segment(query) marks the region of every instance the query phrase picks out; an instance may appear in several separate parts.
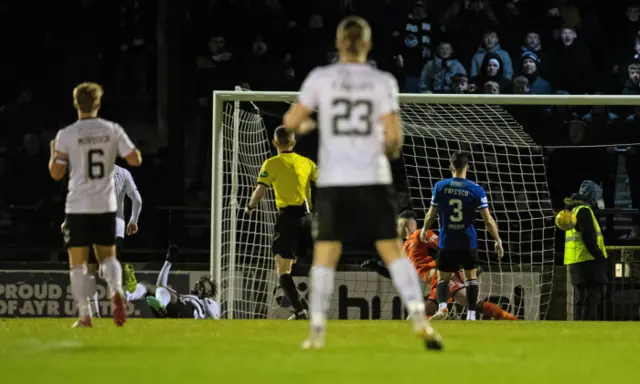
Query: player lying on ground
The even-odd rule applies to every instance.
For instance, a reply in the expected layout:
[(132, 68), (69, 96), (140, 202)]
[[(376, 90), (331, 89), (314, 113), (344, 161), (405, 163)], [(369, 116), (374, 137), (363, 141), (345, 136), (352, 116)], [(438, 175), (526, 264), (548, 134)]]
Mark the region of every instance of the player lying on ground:
[[(142, 203), (142, 198), (132, 177), (129, 171), (114, 164), (114, 181), (117, 200), (116, 223), (116, 256), (120, 261), (125, 234), (129, 236), (135, 235), (138, 231), (138, 219), (141, 211)], [(86, 287), (94, 317), (100, 317), (100, 309), (96, 279), (96, 275), (98, 272), (98, 266), (92, 263), (88, 263)], [(129, 197), (132, 202), (131, 215), (125, 230), (124, 208), (125, 196)], [(66, 226), (66, 220), (61, 224), (61, 231), (64, 233)]]
[(207, 319), (220, 319), (220, 310), (218, 305), (213, 299), (217, 291), (216, 283), (207, 277), (202, 277), (195, 285), (190, 294), (180, 294), (168, 286), (168, 278), (172, 264), (178, 254), (178, 246), (171, 245), (167, 253), (166, 260), (160, 272), (155, 285), (144, 282), (137, 282), (132, 265), (125, 265), (124, 278), (127, 291), (125, 293), (126, 300), (130, 302), (145, 298), (155, 317), (161, 318), (184, 318)]
[(139, 166), (142, 161), (141, 155), (122, 128), (118, 124), (98, 118), (103, 92), (101, 85), (93, 83), (82, 83), (73, 90), (74, 106), (77, 112), (78, 120), (58, 132), (56, 139), (51, 141), (51, 155), (48, 166), (50, 175), (54, 180), (59, 181), (69, 172), (68, 191), (65, 204), (66, 224), (64, 231), (64, 240), (69, 256), (71, 291), (78, 308), (79, 318), (73, 327), (92, 327), (92, 317), (89, 301), (89, 278), (87, 266), (91, 246), (99, 263), (101, 275), (108, 285), (113, 308), (113, 319), (117, 326), (122, 326), (126, 320), (122, 289), (122, 269), (116, 255), (115, 242), (115, 233), (117, 205), (114, 182), (114, 163), (117, 155), (125, 159), (130, 166)]
[(364, 19), (352, 16), (342, 20), (337, 29), (336, 44), (339, 54), (339, 63), (314, 69), (304, 81), (297, 101), (284, 116), (283, 123), (287, 129), (303, 134), (315, 129), (310, 116), (314, 110), (318, 110), (319, 147), (317, 217), (313, 263), (310, 275), (311, 288), (309, 305), (310, 327), (309, 335), (302, 345), (304, 349), (324, 347), (327, 326), (327, 311), (335, 284), (335, 269), (342, 252), (342, 242), (347, 241), (373, 243), (390, 271), (393, 283), (410, 314), (414, 333), (418, 335), (428, 349), (442, 350), (441, 338), (425, 318), (425, 307), (419, 280), (414, 267), (402, 251), (402, 244), (396, 232), (396, 209), (389, 158), (398, 159), (403, 145), (403, 131), (398, 100), (398, 85), (394, 77), (367, 65), (367, 56), (371, 49), (371, 28)]
[[(430, 291), (426, 303), (426, 313), (429, 318), (438, 311), (438, 303), (436, 299), (436, 289), (438, 281), (435, 262), (432, 256), (438, 249), (438, 236), (429, 230), (426, 236), (426, 242), (419, 241), (420, 230), (417, 230), (417, 220), (413, 211), (406, 211), (399, 215), (398, 224), (398, 232), (405, 241), (403, 249), (416, 268), (420, 277), (430, 285)], [(485, 319), (512, 320), (518, 320), (515, 316), (492, 303), (479, 301), (474, 309), (483, 314)], [(461, 274), (457, 271), (449, 282), (450, 297), (448, 303), (454, 300), (459, 304), (468, 308), (468, 304), (465, 285)], [(386, 278), (390, 278), (389, 273), (379, 259), (373, 259), (363, 263), (362, 268), (372, 269)], [(477, 268), (479, 274), (481, 270)]]
[[(480, 212), (487, 230), (495, 240), (495, 250), (499, 261), (503, 256), (504, 252), (496, 223), (489, 211), (488, 199), (484, 190), (481, 186), (466, 179), (468, 168), (469, 154), (462, 152), (455, 152), (451, 158), (451, 166), (452, 178), (437, 182), (433, 188), (431, 204), (425, 218), (425, 223), (420, 234), (420, 241), (427, 241), (429, 229), (438, 218), (440, 211), (440, 239), (438, 244), (437, 267), (439, 280), (436, 287), (436, 295), (440, 309), (432, 318), (437, 319), (443, 319), (448, 316), (449, 282), (455, 273), (463, 269), (467, 298), (467, 303), (476, 303), (479, 291), (476, 271), (478, 259), (477, 246), (477, 235), (474, 225), (476, 211)], [(469, 308), (467, 312), (467, 320), (476, 320), (476, 311)]]

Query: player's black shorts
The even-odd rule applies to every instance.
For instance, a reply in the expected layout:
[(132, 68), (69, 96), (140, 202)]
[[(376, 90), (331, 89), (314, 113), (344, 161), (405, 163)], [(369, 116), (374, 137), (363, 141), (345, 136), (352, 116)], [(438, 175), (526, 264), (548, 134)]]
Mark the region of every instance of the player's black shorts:
[(453, 273), (459, 271), (461, 268), (465, 270), (472, 270), (476, 268), (478, 263), (478, 254), (477, 249), (461, 250), (457, 250), (439, 249), (436, 261), (437, 270), (444, 272), (448, 272)]
[(393, 187), (389, 185), (372, 185), (368, 186), (338, 187), (318, 188), (316, 205), (317, 211), (317, 225), (315, 235), (316, 241), (368, 242), (380, 240), (393, 239), (398, 237), (396, 226), (397, 206)]
[(108, 246), (114, 246), (116, 239), (115, 228), (116, 212), (111, 213), (91, 214), (66, 214), (66, 228), (64, 232), (64, 242), (66, 248), (73, 247), (84, 247), (93, 245)]
[(279, 210), (275, 225), (275, 231), (273, 237), (272, 248), (274, 255), (279, 255), (285, 259), (295, 259), (299, 244), (305, 240), (305, 238), (310, 236), (311, 230), (311, 216), (305, 204), (301, 206), (289, 206)]
[(120, 261), (123, 246), (124, 238), (122, 237), (116, 237), (115, 243), (116, 247), (116, 256)]

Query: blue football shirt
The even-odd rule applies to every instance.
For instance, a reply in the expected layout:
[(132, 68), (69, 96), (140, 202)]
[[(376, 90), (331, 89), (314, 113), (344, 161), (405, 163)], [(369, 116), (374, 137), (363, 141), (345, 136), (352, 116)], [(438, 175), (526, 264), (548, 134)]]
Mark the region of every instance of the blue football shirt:
[(481, 186), (466, 179), (456, 178), (450, 178), (436, 183), (433, 189), (431, 204), (439, 209), (440, 232), (439, 241), (439, 248), (455, 250), (477, 249), (477, 235), (474, 223), (476, 211), (488, 207), (488, 200), (485, 191)]

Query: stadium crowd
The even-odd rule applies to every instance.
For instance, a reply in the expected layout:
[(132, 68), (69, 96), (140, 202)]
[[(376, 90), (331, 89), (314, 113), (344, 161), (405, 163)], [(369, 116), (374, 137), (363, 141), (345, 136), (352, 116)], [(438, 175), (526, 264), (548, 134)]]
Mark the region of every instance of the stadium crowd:
[[(310, 69), (336, 60), (333, 38), (338, 19), (348, 14), (359, 14), (372, 24), (374, 47), (369, 62), (396, 75), (403, 92), (428, 93), (581, 94), (640, 94), (640, 1), (554, 0), (201, 0), (181, 2), (180, 27), (182, 99), (181, 126), (169, 127), (186, 132), (181, 151), (185, 158), (186, 180), (171, 180), (171, 188), (185, 189), (183, 205), (208, 206), (210, 197), (206, 167), (210, 158), (211, 92), (216, 89), (231, 89), (237, 85), (254, 90), (296, 91)], [(74, 119), (69, 96), (74, 85), (87, 79), (105, 85), (104, 117), (120, 121), (148, 157), (145, 166), (133, 173), (147, 205), (141, 220), (141, 229), (154, 220), (153, 207), (166, 203), (162, 194), (145, 194), (166, 181), (162, 176), (170, 159), (156, 142), (159, 86), (156, 80), (158, 44), (166, 43), (157, 34), (158, 0), (76, 0), (49, 2), (0, 0), (0, 41), (4, 50), (0, 58), (0, 234), (3, 243), (57, 245), (64, 191), (48, 178), (45, 168), (49, 141), (57, 130)], [(508, 110), (540, 146), (567, 146), (640, 142), (638, 108), (513, 107)], [(558, 148), (547, 150), (549, 186), (555, 208), (587, 178), (603, 184), (607, 207), (614, 207), (618, 159), (625, 159), (633, 205), (640, 208), (640, 164), (634, 147), (621, 146), (590, 151)], [(207, 237), (208, 230), (191, 230), (190, 237)]]

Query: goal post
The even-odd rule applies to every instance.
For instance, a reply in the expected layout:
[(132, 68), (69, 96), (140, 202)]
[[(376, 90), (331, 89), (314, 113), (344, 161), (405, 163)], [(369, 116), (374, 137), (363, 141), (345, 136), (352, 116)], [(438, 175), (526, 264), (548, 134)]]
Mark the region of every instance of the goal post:
[[(477, 95), (403, 94), (399, 97), (406, 135), (403, 156), (412, 209), (421, 217), (427, 207), (434, 182), (450, 176), (448, 160), (451, 151), (466, 149), (472, 152), (471, 178), (486, 189), (493, 215), (497, 218), (507, 250), (505, 261), (499, 264), (492, 256), (492, 242), (478, 219), (481, 258), (485, 271), (480, 277), (481, 298), (501, 304), (524, 319), (544, 319), (550, 298), (554, 261), (554, 224), (545, 171), (545, 164), (541, 150), (502, 105), (513, 105), (630, 106), (638, 103), (638, 98), (632, 96), (574, 95)], [(214, 91), (213, 98), (211, 237), (211, 272), (220, 286), (217, 299), (221, 305), (223, 318), (282, 318), (286, 313), (282, 308), (271, 248), (271, 238), (277, 212), (270, 192), (250, 218), (243, 215), (243, 208), (253, 189), (262, 162), (271, 156), (270, 139), (258, 105), (293, 103), (298, 92)], [(399, 318), (401, 309), (391, 283), (372, 272), (357, 269), (336, 274), (336, 294), (330, 308), (330, 318)], [(302, 292), (308, 287), (308, 279), (304, 276), (294, 278)]]

